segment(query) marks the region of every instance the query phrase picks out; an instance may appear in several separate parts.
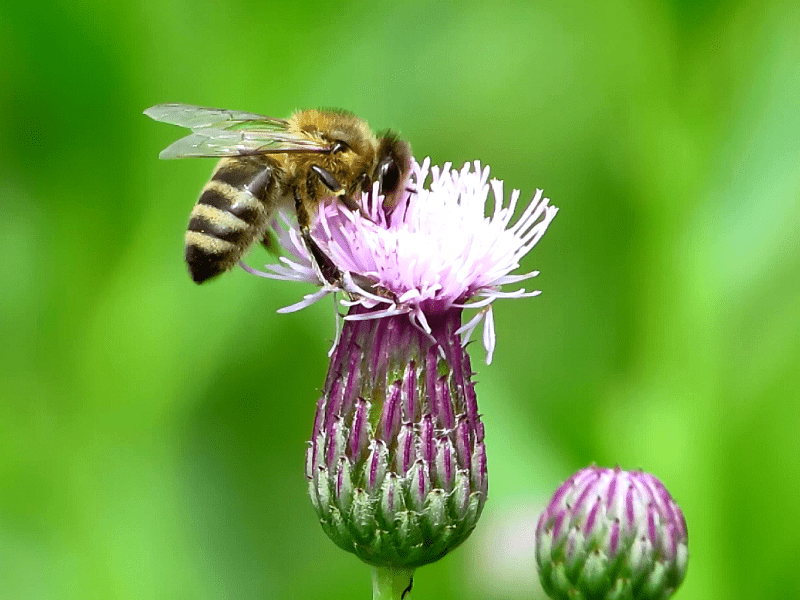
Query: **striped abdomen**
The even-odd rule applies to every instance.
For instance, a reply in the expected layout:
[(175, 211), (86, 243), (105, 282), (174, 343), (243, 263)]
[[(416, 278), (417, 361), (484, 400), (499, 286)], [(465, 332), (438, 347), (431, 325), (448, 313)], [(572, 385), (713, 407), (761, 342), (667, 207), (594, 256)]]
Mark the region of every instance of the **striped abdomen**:
[(270, 159), (262, 156), (221, 160), (191, 213), (189, 225), (186, 234), (185, 257), (193, 280), (199, 284), (233, 267), (251, 245), (263, 238), (271, 217), (274, 201), (271, 196), (275, 187), (274, 173), (276, 168)]

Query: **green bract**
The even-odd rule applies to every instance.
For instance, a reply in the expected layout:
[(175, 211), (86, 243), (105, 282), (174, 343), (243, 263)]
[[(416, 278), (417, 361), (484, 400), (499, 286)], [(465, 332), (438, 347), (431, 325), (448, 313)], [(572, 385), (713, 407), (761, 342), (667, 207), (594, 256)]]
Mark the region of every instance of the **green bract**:
[[(313, 436), (306, 459), (309, 493), (324, 530), (336, 544), (374, 566), (411, 569), (435, 561), (464, 541), (475, 527), (487, 496), (487, 476), (483, 429), (478, 413), (469, 359), (456, 332), (461, 326), (460, 308), (429, 319), (430, 335), (411, 322), (407, 315), (346, 321), (334, 352), (321, 399), (318, 404)], [(350, 314), (366, 314), (366, 309), (354, 307)]]
[(579, 471), (558, 489), (539, 520), (536, 536), (536, 554), (542, 586), (551, 598), (558, 600), (662, 600), (670, 597), (685, 577), (688, 555), (688, 535), (683, 514), (661, 482), (652, 475), (639, 471), (630, 472), (593, 466)]

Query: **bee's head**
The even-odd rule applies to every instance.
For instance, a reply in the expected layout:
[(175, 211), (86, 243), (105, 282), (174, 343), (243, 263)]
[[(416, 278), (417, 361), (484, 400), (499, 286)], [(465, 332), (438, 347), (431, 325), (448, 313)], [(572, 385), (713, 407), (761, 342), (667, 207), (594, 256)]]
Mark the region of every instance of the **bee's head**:
[(376, 169), (372, 180), (379, 182), (379, 193), (385, 197), (384, 204), (385, 208), (390, 209), (395, 206), (408, 178), (411, 164), (411, 152), (410, 145), (404, 141), (399, 139), (395, 133), (388, 131), (379, 140)]

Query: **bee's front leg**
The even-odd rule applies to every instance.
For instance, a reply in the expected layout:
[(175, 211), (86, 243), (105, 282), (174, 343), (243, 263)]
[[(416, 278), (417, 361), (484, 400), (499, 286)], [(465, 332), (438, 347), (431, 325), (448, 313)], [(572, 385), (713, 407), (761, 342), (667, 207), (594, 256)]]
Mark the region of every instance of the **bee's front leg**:
[(339, 287), (342, 277), (341, 272), (338, 268), (324, 252), (319, 247), (311, 235), (311, 218), (306, 206), (296, 191), (294, 197), (297, 217), (302, 239), (311, 258), (312, 266), (320, 280), (328, 284)]
[(360, 212), (366, 218), (367, 216), (360, 204), (347, 194), (347, 190), (342, 185), (334, 176), (330, 171), (317, 165), (313, 165), (310, 170), (318, 176), (322, 183), (331, 191), (338, 201), (345, 205), (349, 209), (354, 212)]

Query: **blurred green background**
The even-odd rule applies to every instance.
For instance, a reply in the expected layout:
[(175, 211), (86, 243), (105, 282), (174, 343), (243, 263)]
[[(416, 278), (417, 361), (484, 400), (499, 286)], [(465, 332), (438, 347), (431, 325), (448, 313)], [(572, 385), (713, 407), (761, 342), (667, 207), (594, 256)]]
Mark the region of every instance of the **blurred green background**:
[[(211, 171), (213, 160), (160, 162), (156, 155), (181, 132), (143, 117), (142, 109), (161, 102), (184, 102), (285, 116), (298, 107), (348, 107), (378, 128), (393, 127), (436, 163), (479, 159), (525, 197), (540, 186), (562, 211), (522, 269), (540, 269), (541, 298), (497, 303), (498, 351), (488, 368), (478, 344), (472, 346), (489, 453), (490, 498), (480, 524), (466, 545), (416, 575), (414, 599), (540, 599), (531, 539), (539, 510), (559, 483), (590, 462), (649, 470), (661, 478), (684, 509), (689, 525), (691, 561), (679, 599), (800, 598), (797, 558), (800, 547), (800, 258), (797, 229), (800, 218), (800, 7), (796, 1), (482, 2), (296, 2), (137, 0), (119, 3), (53, 0), (0, 6), (0, 245), (3, 288), (0, 300), (0, 597), (12, 599), (368, 599), (369, 569), (325, 538), (306, 496), (302, 458), (334, 328), (329, 302), (289, 316), (274, 313), (310, 289), (253, 278), (240, 270), (198, 289), (182, 264), (182, 239), (190, 208)], [(259, 248), (248, 261), (257, 266), (268, 258)]]

